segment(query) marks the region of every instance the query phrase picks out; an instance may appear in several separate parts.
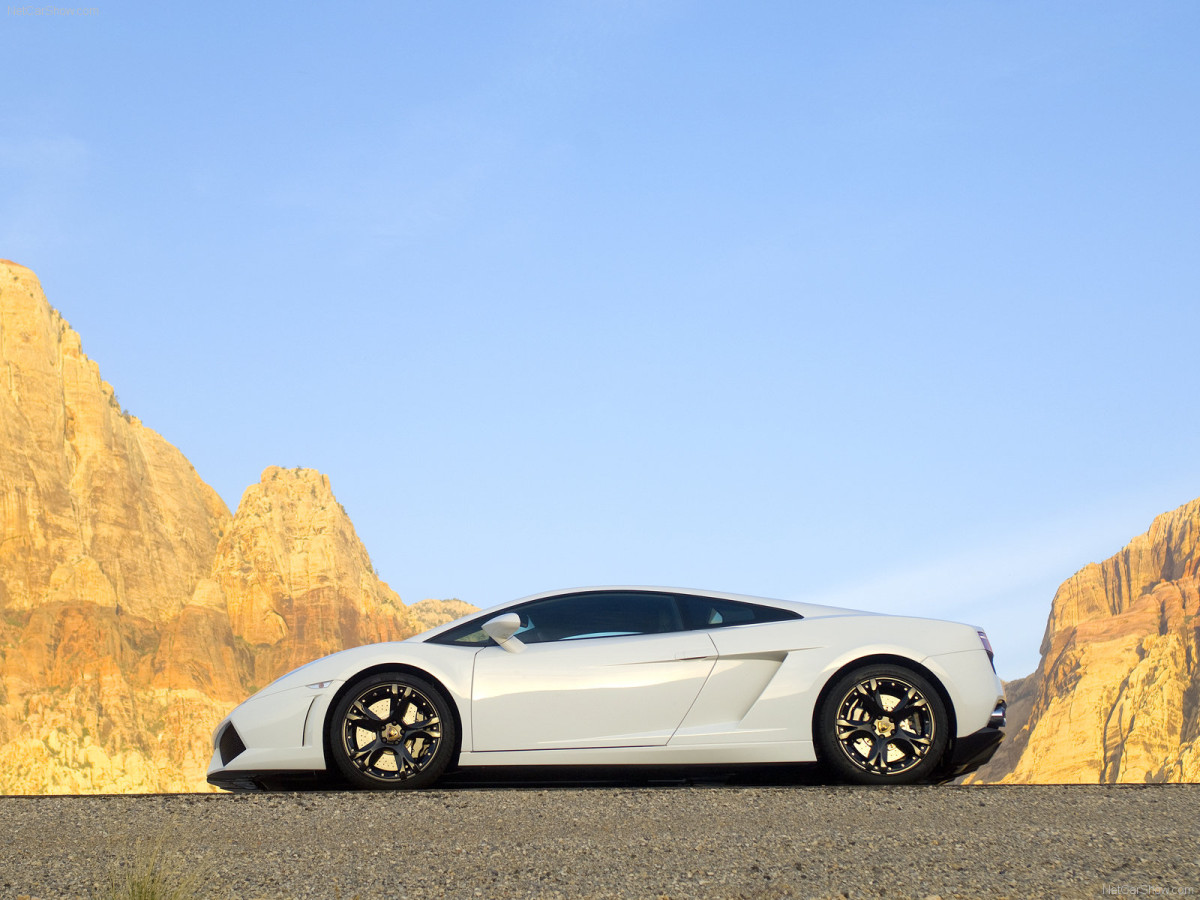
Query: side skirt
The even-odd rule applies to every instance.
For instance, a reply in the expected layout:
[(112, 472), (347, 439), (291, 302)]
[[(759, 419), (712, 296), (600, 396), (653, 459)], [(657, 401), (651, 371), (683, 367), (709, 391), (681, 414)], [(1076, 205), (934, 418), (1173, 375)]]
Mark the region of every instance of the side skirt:
[(556, 766), (675, 765), (719, 765), (745, 763), (801, 763), (817, 761), (812, 741), (779, 741), (741, 744), (676, 745), (610, 748), (579, 748), (517, 751), (461, 752), (457, 763), (460, 768), (483, 766)]

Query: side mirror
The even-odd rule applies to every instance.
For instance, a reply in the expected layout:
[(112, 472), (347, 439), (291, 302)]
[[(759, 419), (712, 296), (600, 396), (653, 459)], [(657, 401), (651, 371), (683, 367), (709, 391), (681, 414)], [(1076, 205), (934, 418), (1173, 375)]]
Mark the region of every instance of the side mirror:
[(525, 649), (525, 645), (517, 638), (513, 636), (521, 626), (520, 616), (516, 613), (508, 613), (490, 620), (482, 626), (483, 631), (505, 650), (514, 653), (519, 653)]

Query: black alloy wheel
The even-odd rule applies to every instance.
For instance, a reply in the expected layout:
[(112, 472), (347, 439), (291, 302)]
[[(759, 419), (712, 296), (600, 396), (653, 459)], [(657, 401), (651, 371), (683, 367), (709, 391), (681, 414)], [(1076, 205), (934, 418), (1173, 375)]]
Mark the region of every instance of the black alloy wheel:
[(427, 788), (444, 772), (454, 752), (457, 730), (451, 709), (442, 692), (424, 680), (405, 672), (395, 671), (379, 673), (354, 684), (337, 705), (329, 721), (330, 748), (337, 767), (353, 785), (373, 789)]
[(827, 694), (818, 716), (816, 739), (820, 759), (847, 781), (865, 784), (908, 784), (930, 778), (938, 767), (949, 741), (949, 719), (942, 699), (926, 678), (900, 665), (873, 665), (849, 672), (835, 683)]

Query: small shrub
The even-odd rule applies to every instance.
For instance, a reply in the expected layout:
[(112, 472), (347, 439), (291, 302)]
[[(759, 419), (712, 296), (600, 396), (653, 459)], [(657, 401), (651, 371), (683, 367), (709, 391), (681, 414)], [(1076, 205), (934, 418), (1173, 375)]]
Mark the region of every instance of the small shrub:
[(206, 895), (207, 872), (203, 869), (186, 869), (182, 860), (169, 858), (160, 844), (147, 852), (139, 852), (132, 858), (117, 862), (110, 870), (107, 884), (98, 896), (98, 900), (195, 900)]

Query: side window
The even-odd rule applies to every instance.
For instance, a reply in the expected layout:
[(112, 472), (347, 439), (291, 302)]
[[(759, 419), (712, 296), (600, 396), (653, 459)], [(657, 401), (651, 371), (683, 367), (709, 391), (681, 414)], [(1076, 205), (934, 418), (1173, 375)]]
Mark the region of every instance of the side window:
[(598, 592), (551, 598), (517, 609), (523, 624), (517, 635), (525, 643), (539, 643), (592, 638), (664, 633), (682, 630), (682, 624), (673, 597), (665, 594), (626, 592)]
[(799, 613), (785, 609), (737, 601), (689, 595), (677, 595), (685, 627), (689, 630), (702, 630), (715, 628), (783, 621), (803, 618)]
[[(674, 596), (650, 592), (590, 592), (549, 598), (509, 609), (520, 615), (521, 625), (515, 636), (525, 643), (541, 643), (607, 637), (665, 633), (685, 630)], [(481, 628), (490, 616), (475, 619), (430, 640), (434, 643), (454, 644), (461, 646), (483, 646), (491, 641)]]
[(429, 640), (430, 643), (449, 644), (479, 647), (491, 642), (491, 638), (482, 630), (482, 626), (488, 619), (484, 617), (475, 619)]

